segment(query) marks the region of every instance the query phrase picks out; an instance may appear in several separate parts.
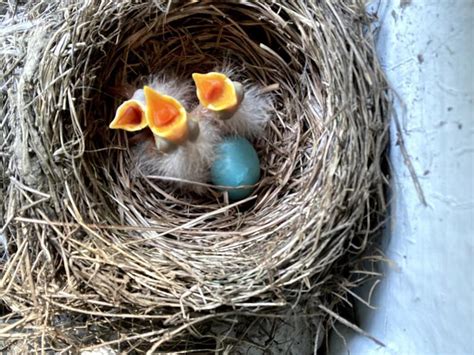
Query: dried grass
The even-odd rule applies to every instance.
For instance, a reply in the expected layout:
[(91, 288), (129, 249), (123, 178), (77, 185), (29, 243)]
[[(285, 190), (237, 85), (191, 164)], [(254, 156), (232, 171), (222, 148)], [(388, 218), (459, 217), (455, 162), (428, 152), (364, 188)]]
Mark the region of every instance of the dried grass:
[[(0, 230), (8, 244), (8, 252), (1, 263), (0, 298), (6, 306), (0, 337), (13, 341), (27, 338), (32, 349), (59, 349), (73, 351), (105, 342), (124, 351), (170, 351), (224, 347), (239, 340), (213, 335), (208, 320), (227, 322), (280, 314), (282, 310), (301, 304), (311, 315), (324, 318), (328, 329), (339, 304), (349, 303), (350, 290), (373, 275), (361, 265), (378, 257), (365, 254), (383, 223), (385, 210), (383, 160), (387, 142), (387, 86), (374, 52), (373, 34), (362, 2), (354, 0), (342, 2), (297, 0), (284, 2), (211, 1), (178, 3), (159, 2), (134, 4), (128, 1), (35, 1), (26, 5), (9, 2), (1, 5), (0, 52), (1, 59), (0, 184)], [(263, 177), (252, 197), (231, 205), (212, 188), (204, 198), (177, 192), (158, 176), (129, 179), (130, 160), (126, 134), (106, 129), (118, 104), (150, 74), (172, 72), (189, 78), (192, 71), (205, 71), (230, 60), (238, 65), (238, 74), (273, 90), (277, 107), (265, 137), (255, 143), (261, 156)]]

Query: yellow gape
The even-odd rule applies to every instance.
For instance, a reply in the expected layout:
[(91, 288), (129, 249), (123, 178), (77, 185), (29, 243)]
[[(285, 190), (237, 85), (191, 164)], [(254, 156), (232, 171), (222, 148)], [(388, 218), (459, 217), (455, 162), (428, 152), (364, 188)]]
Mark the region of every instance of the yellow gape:
[(125, 101), (117, 110), (115, 117), (111, 123), (110, 122), (109, 128), (114, 129), (122, 129), (128, 131), (137, 131), (142, 129), (147, 126), (147, 122), (145, 116), (145, 109), (144, 105), (140, 102), (134, 99)]
[(188, 135), (187, 114), (185, 108), (174, 98), (166, 95), (162, 95), (148, 86), (144, 86), (144, 90), (146, 105), (146, 112), (145, 110), (146, 122), (149, 127), (156, 136), (163, 138), (175, 144), (179, 144), (186, 140)]
[(222, 111), (234, 108), (238, 103), (239, 99), (233, 82), (224, 74), (215, 72), (205, 74), (193, 73), (192, 76), (197, 89), (197, 95), (201, 105), (213, 111)]

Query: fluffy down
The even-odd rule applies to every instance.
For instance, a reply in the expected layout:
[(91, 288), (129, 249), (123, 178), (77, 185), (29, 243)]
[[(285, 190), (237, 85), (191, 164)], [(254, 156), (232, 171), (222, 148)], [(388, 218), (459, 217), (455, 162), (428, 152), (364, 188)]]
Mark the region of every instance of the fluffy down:
[[(220, 139), (217, 128), (208, 122), (201, 122), (200, 127), (200, 133), (195, 142), (188, 141), (170, 153), (166, 154), (161, 153), (157, 150), (153, 139), (147, 140), (136, 145), (132, 150), (132, 154), (134, 161), (134, 168), (132, 175), (136, 176), (141, 174), (176, 178), (192, 182), (205, 183), (209, 181), (210, 167), (215, 158), (215, 147)], [(205, 188), (196, 184), (181, 182), (175, 182), (176, 185), (185, 190), (190, 190), (199, 193), (204, 192)]]
[(244, 98), (235, 114), (229, 119), (222, 121), (218, 121), (217, 125), (220, 129), (223, 135), (236, 135), (252, 139), (263, 135), (265, 127), (271, 116), (272, 103), (270, 97), (261, 93), (259, 88), (254, 85), (244, 85), (245, 94)]
[[(190, 105), (193, 100), (194, 94), (191, 82), (179, 79), (164, 77), (166, 76), (152, 77), (147, 85), (162, 94), (170, 96), (177, 100), (188, 110), (190, 109)], [(137, 100), (145, 104), (145, 97), (143, 89), (137, 89), (132, 98)]]

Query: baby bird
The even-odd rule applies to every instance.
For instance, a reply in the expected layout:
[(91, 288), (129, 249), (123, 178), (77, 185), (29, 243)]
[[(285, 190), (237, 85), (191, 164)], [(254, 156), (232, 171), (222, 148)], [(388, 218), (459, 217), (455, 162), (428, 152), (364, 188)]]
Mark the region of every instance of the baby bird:
[(134, 132), (149, 127), (148, 135), (140, 133), (131, 139), (139, 142), (132, 149), (134, 167), (131, 172), (132, 177), (140, 174), (176, 178), (178, 186), (200, 193), (205, 189), (201, 186), (192, 182), (203, 183), (209, 181), (210, 169), (216, 157), (216, 147), (227, 136), (239, 136), (251, 139), (261, 136), (270, 117), (272, 103), (269, 97), (264, 95), (257, 86), (249, 84), (243, 85), (230, 79), (233, 71), (225, 69), (223, 73), (215, 72), (204, 74), (194, 73), (193, 78), (196, 85), (196, 93), (200, 103), (190, 114), (187, 109), (192, 99), (191, 86), (186, 82), (174, 80), (154, 79), (150, 85), (136, 91), (131, 98), (120, 105), (112, 122), (109, 127)]
[(223, 72), (211, 72), (206, 74), (194, 73), (192, 76), (196, 86), (196, 92), (201, 106), (199, 114), (213, 121), (223, 136), (239, 136), (253, 139), (262, 135), (265, 127), (270, 118), (272, 107), (272, 101), (268, 95), (264, 95), (256, 85), (252, 84), (243, 84), (233, 81), (229, 78), (232, 74), (232, 70), (224, 68)]
[(151, 139), (144, 139), (131, 149), (135, 168), (132, 174), (155, 175), (174, 178), (182, 181), (175, 182), (182, 188), (187, 189), (200, 193), (204, 191), (203, 187), (192, 182), (204, 183), (209, 180), (210, 167), (214, 159), (214, 149), (220, 138), (217, 128), (209, 122), (200, 121), (196, 112), (189, 113), (183, 105), (189, 105), (189, 85), (178, 85), (176, 81), (155, 80), (150, 85), (136, 91), (131, 99), (120, 105), (109, 128), (136, 131), (148, 126), (153, 134)]

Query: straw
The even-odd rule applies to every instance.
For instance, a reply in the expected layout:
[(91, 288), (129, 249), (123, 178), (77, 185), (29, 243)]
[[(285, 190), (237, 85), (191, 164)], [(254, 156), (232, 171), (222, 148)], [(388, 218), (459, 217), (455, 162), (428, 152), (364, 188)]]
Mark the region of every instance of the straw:
[[(206, 2), (56, 1), (10, 2), (0, 6), (1, 119), (0, 124), (0, 227), (8, 246), (8, 257), (1, 260), (0, 298), (11, 321), (23, 320), (11, 328), (0, 325), (0, 337), (23, 341), (34, 351), (91, 349), (103, 343), (122, 351), (177, 351), (232, 346), (244, 340), (214, 335), (207, 324), (239, 320), (242, 324), (251, 319), (282, 314), (295, 305), (311, 310), (330, 327), (339, 307), (348, 303), (348, 292), (374, 275), (364, 269), (367, 260), (379, 260), (378, 254), (369, 254), (385, 217), (385, 200), (388, 93), (386, 82), (375, 54), (370, 20), (361, 1), (252, 1)], [(250, 199), (229, 205), (222, 194), (212, 187), (203, 197), (181, 192), (159, 177), (130, 177), (131, 160), (126, 133), (107, 129), (117, 106), (151, 75), (166, 73), (189, 79), (193, 71), (205, 72), (225, 63), (233, 63), (239, 78), (271, 89), (276, 108), (264, 137), (254, 142), (262, 164), (262, 178)]]

